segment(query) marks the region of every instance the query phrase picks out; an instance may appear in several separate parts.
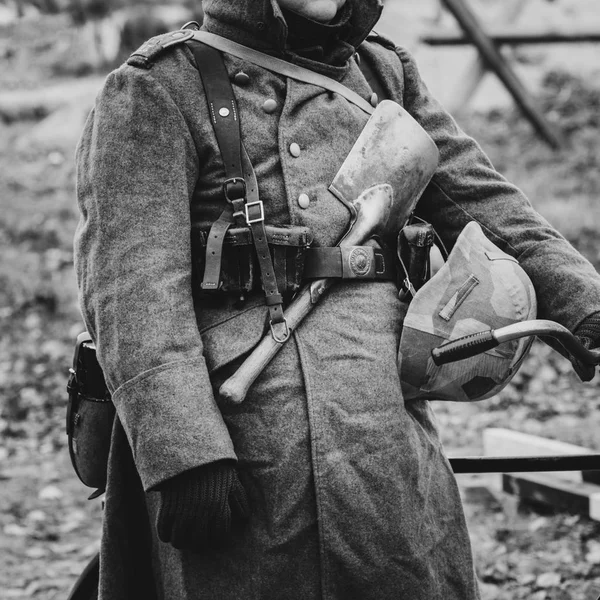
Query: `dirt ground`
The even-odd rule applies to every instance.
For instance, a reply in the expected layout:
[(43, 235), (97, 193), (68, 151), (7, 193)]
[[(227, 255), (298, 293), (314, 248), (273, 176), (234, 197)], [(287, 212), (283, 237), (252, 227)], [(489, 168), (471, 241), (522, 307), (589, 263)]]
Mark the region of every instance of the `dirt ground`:
[[(77, 137), (103, 76), (99, 72), (76, 78), (55, 67), (65, 51), (65, 39), (72, 33), (61, 19), (34, 24), (39, 36), (24, 36), (32, 22), (22, 29), (0, 28), (0, 209), (0, 534), (0, 599), (27, 598), (46, 600), (63, 598), (88, 560), (97, 552), (101, 523), (101, 500), (86, 501), (90, 491), (79, 482), (70, 467), (64, 430), (65, 388), (74, 337), (83, 329), (77, 307), (71, 245), (76, 220), (73, 155)], [(535, 207), (599, 268), (600, 264), (600, 171), (600, 78), (590, 61), (583, 73), (567, 69), (551, 55), (557, 49), (535, 49), (518, 55), (518, 64), (536, 69), (534, 96), (546, 116), (559, 126), (568, 141), (562, 150), (554, 153), (544, 145), (510, 103), (483, 101), (460, 115), (460, 124), (478, 139), (498, 169), (526, 191)], [(600, 594), (600, 524), (577, 515), (557, 514), (521, 503), (512, 496), (487, 493), (473, 486), (488, 479), (459, 476), (484, 600), (595, 600)], [(445, 445), (451, 456), (481, 453), (482, 431), (487, 427), (504, 427), (600, 449), (600, 383), (580, 384), (567, 361), (538, 342), (512, 384), (494, 399), (474, 404), (438, 403), (435, 407)], [(388, 0), (385, 27), (413, 32), (409, 21), (397, 22), (401, 1)], [(573, 0), (532, 3), (573, 16)], [(416, 47), (426, 77), (436, 75), (429, 50)], [(405, 5), (430, 10), (433, 3), (406, 1)], [(499, 3), (486, 0), (492, 9)]]

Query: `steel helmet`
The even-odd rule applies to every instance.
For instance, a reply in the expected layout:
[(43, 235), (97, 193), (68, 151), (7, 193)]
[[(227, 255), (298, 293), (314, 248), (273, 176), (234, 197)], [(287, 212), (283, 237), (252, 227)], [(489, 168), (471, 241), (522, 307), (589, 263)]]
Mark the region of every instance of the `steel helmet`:
[(432, 349), (447, 341), (471, 334), (535, 318), (537, 307), (535, 292), (531, 281), (516, 259), (502, 251), (485, 236), (479, 224), (473, 221), (467, 224), (459, 236), (445, 264), (416, 294), (410, 304), (404, 321), (398, 356), (398, 366), (405, 400), (420, 399), (459, 401), (473, 401), (491, 397), (505, 387), (515, 374), (531, 346), (532, 338), (525, 338), (505, 343), (474, 357), (438, 366), (434, 364), (430, 354)]

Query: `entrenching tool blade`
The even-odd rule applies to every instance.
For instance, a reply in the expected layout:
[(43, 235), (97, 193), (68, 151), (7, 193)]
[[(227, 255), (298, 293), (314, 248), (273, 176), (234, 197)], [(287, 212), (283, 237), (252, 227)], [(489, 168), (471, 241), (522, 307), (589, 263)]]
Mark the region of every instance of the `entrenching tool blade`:
[(439, 152), (433, 140), (408, 112), (395, 102), (384, 100), (376, 108), (335, 177), (328, 189), (346, 205), (355, 219), (354, 201), (365, 190), (375, 185), (385, 183), (391, 185), (394, 195), (394, 201), (389, 219), (385, 225), (386, 233), (396, 233), (404, 224), (416, 206), (417, 202), (436, 170), (439, 158)]

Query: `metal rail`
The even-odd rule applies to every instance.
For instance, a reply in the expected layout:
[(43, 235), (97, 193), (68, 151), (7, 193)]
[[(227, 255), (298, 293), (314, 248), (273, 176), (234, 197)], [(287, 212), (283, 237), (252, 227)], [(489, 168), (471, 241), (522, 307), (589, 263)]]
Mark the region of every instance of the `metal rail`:
[(486, 473), (519, 472), (578, 471), (589, 471), (600, 470), (600, 454), (586, 454), (584, 455), (549, 456), (503, 457), (489, 457), (485, 456), (467, 457), (454, 457), (449, 459), (454, 473)]

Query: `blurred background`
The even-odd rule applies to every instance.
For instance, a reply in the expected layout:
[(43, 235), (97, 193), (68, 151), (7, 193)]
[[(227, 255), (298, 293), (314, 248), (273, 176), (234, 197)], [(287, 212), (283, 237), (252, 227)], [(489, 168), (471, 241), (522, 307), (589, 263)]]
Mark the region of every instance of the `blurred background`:
[[(166, 1), (0, 0), (0, 598), (62, 599), (87, 561), (98, 549), (101, 518), (100, 500), (86, 501), (90, 491), (80, 484), (70, 467), (64, 429), (67, 378), (75, 338), (83, 329), (77, 305), (72, 259), (72, 239), (77, 220), (73, 159), (78, 137), (104, 77), (147, 38), (203, 16), (198, 0)], [(454, 18), (435, 0), (386, 0), (383, 16), (376, 29), (413, 51), (429, 88), (454, 113), (461, 126), (481, 143), (497, 168), (525, 191), (533, 203), (596, 267), (600, 267), (600, 47), (599, 43), (505, 45), (503, 53), (543, 115), (562, 135), (563, 147), (554, 151), (537, 134), (494, 75), (488, 74), (466, 96), (464, 82), (477, 69), (476, 52), (471, 46), (434, 47), (421, 42), (427, 31), (458, 31)], [(600, 594), (600, 528), (595, 521), (525, 504), (512, 497), (473, 493), (472, 477), (460, 476), (484, 599), (593, 600)], [(480, 454), (482, 431), (487, 427), (506, 427), (600, 450), (600, 383), (580, 384), (566, 361), (538, 342), (514, 382), (497, 397), (477, 404), (439, 404), (435, 407), (447, 452), (453, 455)], [(516, 30), (563, 31), (600, 30), (600, 8), (596, 0), (468, 0), (485, 27), (505, 23)]]

